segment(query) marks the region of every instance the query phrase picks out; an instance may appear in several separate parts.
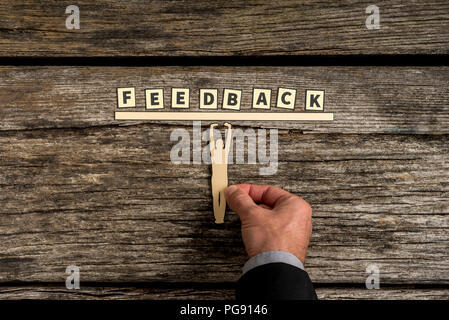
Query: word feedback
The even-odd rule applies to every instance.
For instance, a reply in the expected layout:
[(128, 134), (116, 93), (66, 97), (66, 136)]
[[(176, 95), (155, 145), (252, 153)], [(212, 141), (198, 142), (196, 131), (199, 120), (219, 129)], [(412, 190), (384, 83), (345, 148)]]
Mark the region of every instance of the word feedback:
[[(190, 88), (171, 88), (170, 108), (175, 109), (190, 109)], [(324, 111), (324, 90), (305, 90), (305, 111)], [(242, 102), (242, 90), (227, 89), (223, 89), (221, 108), (229, 110), (240, 110)], [(285, 109), (295, 109), (297, 90), (295, 89), (284, 88), (280, 87), (277, 91), (277, 95), (275, 107)], [(218, 109), (219, 101), (219, 89), (199, 89), (199, 109)], [(164, 89), (145, 89), (145, 103), (146, 109), (151, 110), (164, 109), (166, 104), (164, 100)], [(252, 103), (251, 105), (253, 109), (271, 109), (272, 89), (265, 89), (253, 88)], [(136, 107), (136, 97), (135, 88), (130, 87), (126, 88), (117, 88), (117, 98), (118, 108), (132, 108)]]

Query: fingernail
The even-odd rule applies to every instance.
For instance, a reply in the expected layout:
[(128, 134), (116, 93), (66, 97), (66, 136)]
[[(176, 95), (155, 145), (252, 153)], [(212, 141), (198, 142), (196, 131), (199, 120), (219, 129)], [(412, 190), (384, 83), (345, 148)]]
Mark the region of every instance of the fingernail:
[(227, 195), (232, 195), (236, 190), (237, 192), (238, 186), (234, 185), (230, 185), (232, 186), (227, 187), (226, 192)]

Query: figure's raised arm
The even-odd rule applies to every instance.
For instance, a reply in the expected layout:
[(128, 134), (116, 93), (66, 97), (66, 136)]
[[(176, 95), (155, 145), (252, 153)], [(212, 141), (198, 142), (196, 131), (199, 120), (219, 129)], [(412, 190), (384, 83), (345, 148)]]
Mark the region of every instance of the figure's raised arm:
[(227, 133), (225, 149), (226, 158), (227, 158), (229, 153), (230, 145), (232, 142), (232, 133), (231, 124), (227, 123), (223, 123), (225, 124), (223, 125), (227, 127)]
[(209, 147), (210, 145), (210, 150), (212, 157), (214, 154), (215, 146), (214, 137), (213, 133), (214, 129), (218, 124), (214, 123), (210, 125), (209, 136), (210, 134), (210, 142)]

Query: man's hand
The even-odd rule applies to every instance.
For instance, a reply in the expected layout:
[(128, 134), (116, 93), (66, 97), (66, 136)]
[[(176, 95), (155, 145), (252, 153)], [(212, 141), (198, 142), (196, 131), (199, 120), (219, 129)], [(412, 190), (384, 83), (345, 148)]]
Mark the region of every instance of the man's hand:
[(256, 185), (243, 184), (229, 186), (226, 190), (226, 199), (230, 208), (239, 215), (242, 225), (242, 237), (247, 252), (250, 258), (260, 253), (273, 250), (284, 251), (294, 254), (303, 264), (305, 262), (306, 254), (312, 229), (311, 219), (312, 209), (308, 203), (299, 197), (277, 187), (265, 185)]

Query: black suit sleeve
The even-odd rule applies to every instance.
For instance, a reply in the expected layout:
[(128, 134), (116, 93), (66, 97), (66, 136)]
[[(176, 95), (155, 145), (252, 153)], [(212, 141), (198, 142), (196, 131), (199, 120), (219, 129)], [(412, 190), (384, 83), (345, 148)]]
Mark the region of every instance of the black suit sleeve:
[(307, 272), (297, 267), (284, 263), (269, 263), (257, 267), (248, 271), (241, 277), (237, 283), (236, 296), (236, 300), (316, 300), (317, 296)]

